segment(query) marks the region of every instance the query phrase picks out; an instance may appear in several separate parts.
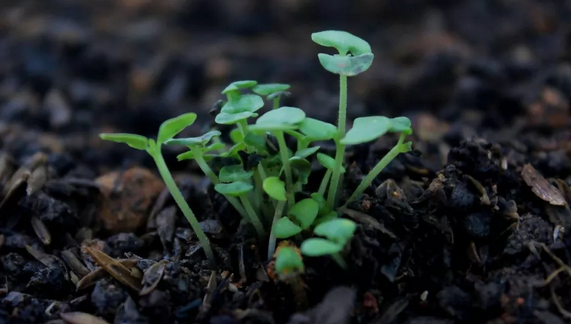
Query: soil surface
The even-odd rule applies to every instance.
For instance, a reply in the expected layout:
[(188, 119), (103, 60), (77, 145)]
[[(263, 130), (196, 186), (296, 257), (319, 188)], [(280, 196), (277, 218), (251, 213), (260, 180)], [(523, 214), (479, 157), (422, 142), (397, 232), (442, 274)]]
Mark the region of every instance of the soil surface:
[[(171, 0), (45, 1), (3, 1), (0, 9), (0, 323), (288, 323), (292, 324), (395, 323), (569, 323), (571, 319), (571, 188), (571, 133), (570, 122), (571, 78), (571, 3), (567, 1), (523, 0), (313, 0)], [(315, 54), (324, 50), (311, 42), (310, 33), (327, 29), (345, 29), (369, 41), (376, 56), (370, 71), (349, 80), (349, 119), (365, 115), (406, 116), (414, 122), (414, 152), (402, 155), (385, 169), (362, 199), (348, 206), (343, 214), (359, 225), (345, 257), (350, 269), (345, 272), (329, 258), (305, 258), (306, 271), (297, 282), (274, 281), (264, 245), (206, 181), (194, 163), (177, 163), (178, 149), (165, 148), (165, 157), (178, 183), (215, 246), (219, 262), (216, 272), (209, 269), (191, 229), (165, 189), (149, 156), (124, 146), (99, 140), (99, 132), (130, 132), (154, 137), (162, 120), (190, 111), (198, 113), (198, 121), (181, 135), (197, 136), (214, 121), (209, 112), (229, 82), (248, 79), (292, 84), (291, 95), (283, 104), (303, 108), (309, 116), (336, 122), (338, 78), (322, 69)], [(387, 135), (373, 144), (350, 148), (344, 195), (350, 194), (362, 176), (395, 144), (396, 138)], [(316, 170), (309, 186), (317, 186), (324, 170)]]

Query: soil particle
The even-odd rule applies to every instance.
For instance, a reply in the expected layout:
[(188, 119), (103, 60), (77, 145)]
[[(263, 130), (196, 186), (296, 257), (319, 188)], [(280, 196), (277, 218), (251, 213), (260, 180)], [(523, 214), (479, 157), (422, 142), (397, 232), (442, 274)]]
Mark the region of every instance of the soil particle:
[(111, 237), (107, 239), (103, 252), (114, 258), (125, 258), (125, 253), (129, 252), (139, 254), (143, 248), (145, 244), (143, 240), (132, 233), (121, 233)]
[(112, 319), (116, 311), (127, 298), (128, 294), (113, 278), (104, 278), (96, 283), (91, 295), (91, 303), (94, 308), (96, 314), (107, 319)]

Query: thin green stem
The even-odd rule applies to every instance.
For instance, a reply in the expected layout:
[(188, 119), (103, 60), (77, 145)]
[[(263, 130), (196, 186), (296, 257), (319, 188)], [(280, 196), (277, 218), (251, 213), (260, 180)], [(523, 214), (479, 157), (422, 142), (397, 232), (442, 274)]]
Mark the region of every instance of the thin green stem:
[[(217, 184), (222, 183), (212, 170), (204, 159), (203, 155), (199, 147), (195, 148), (191, 148), (194, 153), (194, 158), (200, 168), (213, 184)], [(238, 200), (234, 197), (226, 195), (223, 195), (227, 200), (236, 210), (243, 218), (248, 219), (248, 215)]]
[(247, 131), (247, 122), (244, 118), (243, 120), (238, 121), (237, 125), (244, 139), (246, 137)]
[(178, 188), (168, 168), (160, 151), (160, 146), (158, 146), (154, 152), (149, 152), (153, 158), (156, 164), (160, 174), (166, 186), (177, 204), (190, 224), (201, 244), (204, 250), (206, 256), (213, 266), (216, 262), (216, 261), (208, 238), (202, 229), (199, 223), (187, 202), (185, 200), (182, 194)]
[(273, 99), (273, 109), (275, 109), (279, 108), (280, 102), (280, 98), (279, 96)]
[(256, 210), (260, 211), (262, 202), (263, 200), (263, 181), (258, 171), (259, 170), (256, 170), (253, 175), (255, 185), (254, 194), (254, 205), (255, 203)]
[(273, 255), (275, 251), (276, 243), (276, 239), (274, 231), (274, 228), (276, 224), (282, 216), (284, 207), (285, 205), (285, 201), (278, 201), (271, 226), (271, 230), (270, 235), (268, 247), (268, 260), (272, 259)]
[(291, 208), (295, 203), (293, 191), (293, 185), (292, 174), (289, 162), (289, 157), (288, 150), (284, 135), (282, 131), (275, 131), (274, 133), (277, 139), (280, 153), (285, 174), (286, 180), (286, 190), (288, 197), (288, 207)]
[(390, 150), (375, 166), (367, 175), (362, 181), (350, 197), (345, 203), (344, 207), (345, 206), (352, 201), (360, 196), (387, 165), (403, 151), (403, 142), (406, 135), (402, 134), (401, 135), (397, 144), (397, 145)]
[(245, 209), (249, 216), (250, 220), (254, 226), (260, 238), (263, 238), (265, 234), (265, 231), (261, 222), (249, 201), (248, 198), (243, 195), (239, 197), (241, 198), (240, 199), (245, 208)]
[(322, 196), (326, 195), (325, 194), (326, 189), (332, 174), (332, 170), (328, 169), (325, 174), (319, 187), (318, 193)]
[(340, 75), (340, 88), (339, 105), (338, 126), (338, 130), (336, 144), (335, 166), (333, 172), (327, 200), (329, 205), (334, 209), (336, 202), (336, 197), (339, 184), (339, 180), (341, 176), (341, 168), (344, 161), (345, 145), (341, 144), (340, 141), (345, 135), (347, 102), (347, 75)]
[(345, 261), (340, 255), (339, 253), (335, 253), (331, 255), (333, 259), (338, 265), (344, 269), (347, 269), (348, 267), (347, 263)]

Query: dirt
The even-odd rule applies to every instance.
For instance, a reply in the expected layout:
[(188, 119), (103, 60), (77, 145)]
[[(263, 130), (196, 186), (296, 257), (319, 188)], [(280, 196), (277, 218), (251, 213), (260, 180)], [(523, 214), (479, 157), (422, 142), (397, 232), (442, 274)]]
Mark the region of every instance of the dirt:
[[(292, 324), (395, 323), (570, 323), (571, 227), (571, 131), (570, 127), (571, 59), (571, 7), (567, 1), (520, 0), (276, 1), (249, 0), (147, 1), (49, 1), (2, 2), (0, 20), (0, 323), (288, 323)], [(344, 271), (331, 258), (304, 258), (306, 272), (294, 282), (275, 282), (264, 244), (205, 179), (195, 164), (176, 162), (177, 148), (165, 148), (164, 156), (183, 193), (211, 240), (219, 262), (217, 270), (210, 269), (192, 230), (165, 189), (149, 155), (98, 139), (99, 132), (131, 132), (153, 137), (162, 121), (187, 111), (197, 112), (199, 120), (181, 135), (196, 136), (214, 122), (210, 113), (228, 82), (247, 79), (292, 84), (291, 94), (283, 104), (303, 108), (309, 116), (336, 122), (338, 79), (321, 68), (315, 54), (323, 50), (310, 41), (310, 33), (331, 28), (347, 30), (369, 41), (376, 56), (370, 71), (349, 80), (349, 120), (364, 115), (407, 116), (413, 121), (413, 152), (400, 156), (383, 171), (361, 199), (349, 205), (342, 214), (359, 225), (344, 256), (350, 268)], [(350, 194), (362, 177), (397, 141), (388, 134), (374, 143), (348, 149), (348, 163), (343, 196)], [(323, 170), (313, 172), (308, 188), (318, 187)]]

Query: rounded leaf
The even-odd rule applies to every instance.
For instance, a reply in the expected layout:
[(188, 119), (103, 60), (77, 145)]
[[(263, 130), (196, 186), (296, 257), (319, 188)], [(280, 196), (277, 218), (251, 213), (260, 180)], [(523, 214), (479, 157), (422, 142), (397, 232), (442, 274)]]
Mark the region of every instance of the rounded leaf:
[(249, 146), (253, 147), (260, 151), (265, 151), (266, 149), (266, 142), (265, 137), (260, 135), (249, 132), (247, 132), (245, 139), (244, 137), (244, 142)]
[(307, 184), (309, 176), (311, 172), (311, 163), (305, 159), (296, 156), (289, 158), (290, 165), (294, 178), (294, 182), (298, 182), (302, 184)]
[(338, 213), (335, 211), (330, 211), (317, 219), (314, 221), (314, 225), (317, 226), (321, 224), (329, 221), (338, 218)]
[(219, 173), (219, 177), (220, 181), (224, 182), (228, 182), (243, 181), (250, 179), (253, 175), (253, 171), (245, 171), (241, 165), (229, 165), (231, 166), (226, 166), (221, 169)]
[(412, 134), (411, 123), (410, 119), (406, 117), (396, 117), (396, 118), (389, 119), (391, 123), (390, 132), (399, 133)]
[(310, 156), (315, 153), (319, 150), (320, 146), (316, 146), (308, 148), (307, 148), (297, 151), (294, 155), (303, 159), (304, 159)]
[(204, 148), (202, 151), (206, 153), (207, 152), (223, 150), (226, 146), (224, 143), (214, 143)]
[(279, 201), (287, 201), (286, 194), (285, 183), (277, 177), (267, 177), (263, 182), (263, 188), (266, 193), (272, 198)]
[(168, 140), (172, 138), (179, 133), (185, 128), (193, 124), (197, 117), (196, 113), (186, 113), (174, 118), (169, 119), (162, 123), (159, 128), (157, 140), (157, 144), (163, 144)]
[[(317, 156), (317, 158), (321, 165), (325, 167), (325, 168), (329, 170), (333, 170), (335, 167), (335, 162), (334, 158), (322, 153), (318, 153)], [(341, 169), (341, 173), (345, 173), (346, 171), (344, 167), (342, 165)]]
[(350, 76), (354, 76), (359, 74), (367, 70), (371, 65), (375, 56), (371, 53), (358, 55), (359, 56), (346, 56), (332, 55), (320, 53), (318, 56), (320, 62), (324, 69), (332, 73), (341, 75)]
[(245, 182), (239, 181), (237, 182), (216, 184), (215, 186), (215, 190), (220, 193), (224, 195), (233, 196), (240, 196), (252, 190), (253, 186), (250, 184)]
[(235, 128), (231, 130), (229, 134), (230, 138), (233, 143), (238, 143), (243, 141), (244, 139), (243, 135), (240, 129), (239, 128)]
[(299, 130), (309, 138), (313, 141), (328, 140), (333, 139), (337, 133), (337, 129), (334, 125), (312, 118), (306, 117), (299, 125)]
[(310, 227), (313, 223), (318, 214), (319, 206), (317, 202), (310, 198), (302, 200), (298, 202), (289, 210), (288, 215), (296, 219), (301, 226), (302, 229), (306, 229)]
[(195, 156), (193, 151), (190, 151), (177, 155), (177, 160), (180, 161), (186, 160), (190, 160), (194, 159)]
[(339, 245), (327, 240), (319, 238), (311, 238), (304, 241), (301, 246), (300, 249), (302, 253), (307, 256), (315, 257), (329, 255), (341, 252), (343, 250), (343, 246)]
[(244, 95), (235, 100), (232, 100), (226, 103), (221, 109), (221, 113), (234, 114), (245, 112), (249, 112), (253, 113), (260, 109), (264, 106), (264, 101), (260, 96), (256, 95), (248, 94), (250, 95)]
[(250, 88), (254, 87), (257, 83), (257, 81), (251, 80), (244, 80), (242, 81), (236, 81), (227, 86), (222, 92), (222, 94), (227, 94), (227, 93), (232, 91), (236, 91), (240, 89)]
[(290, 272), (297, 271), (304, 272), (304, 265), (301, 257), (296, 251), (296, 250), (290, 247), (280, 247), (277, 253), (275, 264), (275, 269), (278, 274), (285, 274)]
[(340, 54), (345, 54), (350, 53), (354, 55), (358, 55), (367, 53), (371, 53), (371, 47), (366, 41), (350, 33), (343, 31), (330, 30), (326, 31), (318, 32), (312, 34), (311, 37), (314, 42), (322, 46), (336, 48)]
[(124, 143), (133, 148), (140, 150), (146, 150), (148, 142), (148, 139), (145, 137), (140, 135), (124, 133), (103, 133), (98, 136), (104, 140), (120, 143)]
[(292, 222), (289, 218), (285, 217), (282, 217), (282, 218), (278, 220), (274, 226), (273, 230), (276, 237), (277, 238), (284, 239), (299, 234), (302, 230), (302, 228)]
[(252, 91), (257, 94), (263, 96), (268, 96), (277, 92), (282, 92), (288, 90), (291, 86), (287, 84), (274, 83), (270, 83), (272, 84), (259, 84), (254, 87)]
[(274, 110), (271, 110), (259, 117), (256, 121), (256, 126), (265, 125), (272, 125), (276, 124), (281, 125), (295, 125), (301, 123), (305, 119), (306, 115), (301, 109), (294, 107), (289, 107), (285, 106)]
[(336, 218), (322, 223), (315, 227), (314, 232), (315, 234), (326, 237), (330, 240), (338, 243), (344, 245), (353, 235), (356, 229), (356, 225), (353, 221), (343, 218)]
[(323, 216), (331, 212), (331, 209), (327, 203), (327, 202), (324, 196), (316, 192), (311, 194), (311, 198), (318, 203), (319, 213), (318, 211), (318, 216)]
[(369, 142), (375, 140), (390, 130), (391, 124), (390, 120), (386, 117), (380, 116), (372, 116), (368, 117), (362, 117), (354, 119), (353, 127), (347, 133), (345, 137), (340, 142), (345, 145), (354, 145)]
[(257, 115), (256, 113), (248, 112), (242, 112), (240, 113), (231, 114), (227, 113), (220, 113), (216, 116), (215, 121), (215, 122), (219, 124), (228, 125), (235, 124), (241, 120), (243, 120), (252, 117), (256, 117)]
[(221, 135), (221, 131), (211, 131), (206, 133), (201, 136), (197, 137), (182, 138), (170, 139), (164, 142), (167, 145), (180, 145), (189, 147), (198, 145), (199, 146), (203, 146), (209, 142), (213, 138)]

